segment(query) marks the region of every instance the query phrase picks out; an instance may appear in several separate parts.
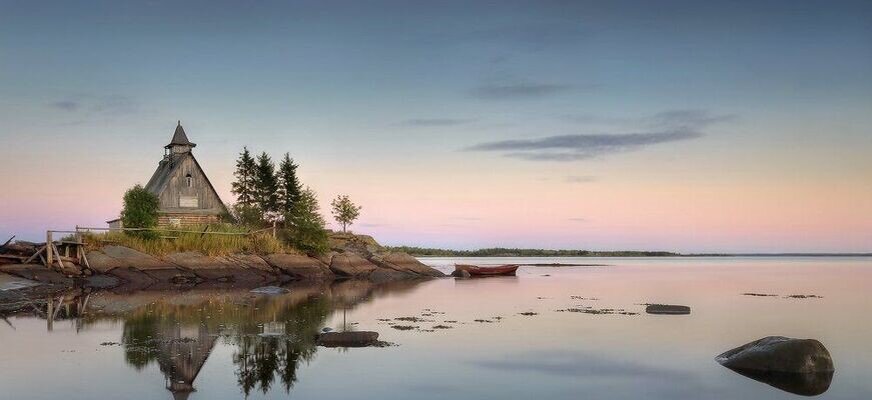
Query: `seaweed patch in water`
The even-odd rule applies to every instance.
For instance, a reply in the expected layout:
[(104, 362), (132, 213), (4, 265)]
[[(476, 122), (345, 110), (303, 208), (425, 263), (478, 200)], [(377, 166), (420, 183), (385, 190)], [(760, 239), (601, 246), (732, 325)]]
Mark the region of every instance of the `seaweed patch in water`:
[(419, 326), (403, 325), (391, 325), (391, 328), (398, 330), (404, 331), (411, 330), (419, 328)]

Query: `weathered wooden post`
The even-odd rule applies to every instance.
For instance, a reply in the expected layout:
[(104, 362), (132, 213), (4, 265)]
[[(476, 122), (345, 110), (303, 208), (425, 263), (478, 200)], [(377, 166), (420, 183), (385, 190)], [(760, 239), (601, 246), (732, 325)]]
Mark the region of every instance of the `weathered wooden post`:
[(273, 238), (276, 238), (277, 236), (277, 232), (276, 223), (275, 219), (272, 223), (272, 234)]
[(52, 268), (51, 267), (53, 261), (52, 244), (53, 243), (52, 236), (52, 232), (47, 230), (46, 237), (46, 267)]
[(47, 301), (47, 310), (46, 314), (47, 324), (47, 330), (52, 332), (53, 328), (53, 321), (54, 309), (53, 298), (49, 297)]

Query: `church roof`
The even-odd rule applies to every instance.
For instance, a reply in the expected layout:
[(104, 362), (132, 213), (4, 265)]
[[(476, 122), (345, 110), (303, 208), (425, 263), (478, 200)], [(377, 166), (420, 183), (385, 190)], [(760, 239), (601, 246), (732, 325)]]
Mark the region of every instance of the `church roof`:
[(190, 142), (184, 130), (179, 121), (178, 120), (178, 124), (176, 128), (170, 143), (165, 146), (165, 148), (169, 148), (175, 145), (184, 145), (194, 147), (197, 145), (194, 143)]

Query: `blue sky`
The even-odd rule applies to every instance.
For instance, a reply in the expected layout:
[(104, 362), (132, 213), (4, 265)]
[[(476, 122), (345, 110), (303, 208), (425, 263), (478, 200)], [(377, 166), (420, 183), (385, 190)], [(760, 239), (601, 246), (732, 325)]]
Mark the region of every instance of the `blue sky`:
[[(224, 2), (0, 2), (0, 7), (0, 136), (14, 144), (0, 150), (7, 176), (0, 215), (0, 232), (35, 237), (45, 228), (101, 223), (117, 214), (124, 188), (148, 179), (178, 118), (198, 147), (196, 154), (228, 203), (233, 158), (243, 145), (278, 156), (287, 151), (300, 162), (304, 181), (318, 191), (324, 204), (337, 193), (348, 193), (365, 207), (358, 229), (387, 242), (458, 247), (498, 245), (595, 248), (660, 248), (690, 251), (870, 251), (872, 176), (872, 120), (872, 3), (839, 1), (672, 2)], [(745, 212), (749, 220), (718, 219), (717, 214)], [(814, 215), (806, 225), (796, 221)]]

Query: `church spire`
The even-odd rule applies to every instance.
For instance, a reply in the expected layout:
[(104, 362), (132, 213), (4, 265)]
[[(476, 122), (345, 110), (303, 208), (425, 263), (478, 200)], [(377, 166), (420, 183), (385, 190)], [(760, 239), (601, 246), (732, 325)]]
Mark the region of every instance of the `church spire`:
[(165, 146), (165, 149), (171, 149), (173, 153), (179, 153), (190, 152), (191, 148), (195, 147), (197, 144), (190, 142), (179, 120), (176, 128), (170, 143)]

